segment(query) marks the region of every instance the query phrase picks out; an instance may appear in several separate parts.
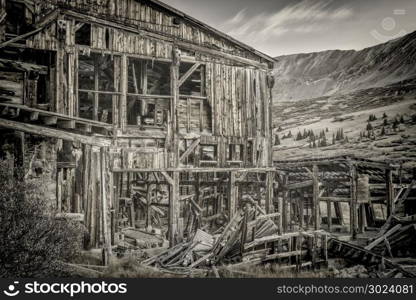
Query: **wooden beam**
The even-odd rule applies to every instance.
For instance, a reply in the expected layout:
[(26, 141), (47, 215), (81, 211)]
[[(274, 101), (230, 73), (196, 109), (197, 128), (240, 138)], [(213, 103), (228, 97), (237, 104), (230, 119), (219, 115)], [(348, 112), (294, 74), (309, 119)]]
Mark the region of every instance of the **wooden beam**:
[(319, 201), (325, 202), (329, 202), (344, 203), (349, 203), (351, 202), (351, 198), (343, 197), (319, 197)]
[(237, 207), (236, 209), (237, 196), (236, 177), (236, 172), (230, 172), (229, 175), (228, 189), (227, 192), (228, 192), (227, 199), (228, 203), (229, 215), (230, 219), (234, 217)]
[(270, 172), (276, 170), (273, 168), (182, 168), (178, 167), (178, 168), (173, 167), (171, 168), (165, 168), (161, 169), (156, 168), (130, 169), (114, 169), (113, 172), (118, 173), (137, 173), (158, 172), (162, 172), (164, 171), (168, 172), (172, 172), (177, 171), (175, 172), (194, 173), (216, 173), (241, 172), (264, 173)]
[(201, 63), (197, 62), (179, 79), (178, 86), (181, 87), (188, 78), (201, 66)]
[(182, 162), (197, 148), (200, 144), (200, 139), (198, 138), (199, 139), (195, 139), (189, 147), (182, 155), (180, 158), (180, 162)]
[(178, 224), (180, 213), (180, 203), (179, 184), (180, 186), (179, 177), (179, 172), (173, 172), (173, 178), (174, 184), (170, 186), (169, 203), (169, 222), (168, 226), (169, 230), (169, 239), (170, 247), (175, 246), (178, 242), (176, 237), (181, 234), (178, 231)]
[(319, 230), (320, 228), (321, 222), (320, 211), (319, 190), (319, 170), (317, 165), (313, 165), (313, 203), (314, 219), (315, 230)]
[(266, 176), (266, 213), (269, 214), (274, 213), (274, 188), (274, 177), (275, 173), (273, 172), (268, 172)]
[(313, 185), (313, 180), (311, 180), (307, 181), (298, 183), (293, 183), (289, 184), (284, 188), (287, 190), (294, 190), (306, 188), (314, 186)]
[(351, 196), (350, 203), (350, 231), (353, 239), (355, 239), (357, 235), (357, 223), (358, 219), (357, 204), (357, 179), (358, 181), (356, 166), (352, 164), (350, 164), (350, 181), (351, 179), (350, 189)]
[(111, 145), (111, 140), (106, 138), (101, 137), (85, 136), (57, 129), (49, 128), (41, 126), (18, 122), (9, 120), (1, 119), (0, 117), (0, 127), (2, 127), (10, 129), (24, 132), (36, 135), (43, 136), (65, 140), (67, 141), (78, 142), (85, 144), (99, 146), (107, 147)]
[(161, 171), (160, 173), (162, 174), (168, 183), (172, 186), (175, 184), (174, 178), (173, 178), (170, 176), (169, 175), (166, 171)]
[(46, 27), (46, 25), (42, 27), (29, 32), (16, 37), (9, 40), (0, 44), (0, 49), (1, 49), (9, 45), (17, 42), (23, 39), (25, 39), (31, 36), (36, 34), (41, 31)]
[(178, 138), (179, 130), (179, 112), (178, 108), (179, 100), (179, 87), (178, 83), (179, 79), (180, 54), (180, 50), (177, 48), (173, 48), (172, 53), (173, 58), (170, 70), (171, 78), (171, 90), (172, 96), (170, 108), (171, 116), (170, 114), (171, 126), (170, 130), (171, 134), (171, 167), (179, 167), (179, 136)]
[(387, 217), (388, 217), (393, 214), (394, 210), (394, 196), (393, 177), (392, 170), (388, 169), (385, 171), (386, 183), (386, 187), (387, 213)]
[(105, 258), (104, 261), (104, 265), (108, 265), (110, 258), (112, 254), (110, 229), (108, 219), (109, 215), (108, 204), (108, 198), (107, 196), (109, 191), (107, 191), (107, 174), (109, 174), (108, 169), (108, 157), (107, 153), (108, 149), (102, 148), (100, 150), (100, 160), (101, 168), (100, 166), (101, 175), (100, 173), (101, 179), (101, 203), (102, 213), (101, 218), (103, 231), (104, 247)]
[(127, 104), (128, 80), (128, 60), (126, 55), (122, 55), (121, 60), (121, 65), (120, 72), (121, 70), (120, 87), (120, 91), (121, 93), (119, 107), (119, 123), (123, 133), (124, 132), (125, 132), (127, 124), (127, 110), (126, 112)]

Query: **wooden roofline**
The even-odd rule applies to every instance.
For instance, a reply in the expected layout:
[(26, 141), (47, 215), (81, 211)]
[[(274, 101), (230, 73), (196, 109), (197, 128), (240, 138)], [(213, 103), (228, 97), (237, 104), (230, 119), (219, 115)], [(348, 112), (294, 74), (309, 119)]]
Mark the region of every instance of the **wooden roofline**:
[(257, 50), (250, 46), (234, 38), (227, 34), (222, 32), (207, 24), (179, 10), (161, 1), (157, 0), (145, 0), (158, 6), (188, 21), (221, 37), (232, 42), (237, 45), (254, 54), (272, 63), (277, 62), (274, 58), (262, 52)]

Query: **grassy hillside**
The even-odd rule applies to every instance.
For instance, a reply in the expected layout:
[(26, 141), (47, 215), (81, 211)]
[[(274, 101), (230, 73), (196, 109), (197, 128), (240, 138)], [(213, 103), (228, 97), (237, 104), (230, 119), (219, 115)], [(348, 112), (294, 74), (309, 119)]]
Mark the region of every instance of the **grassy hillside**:
[(274, 118), (275, 136), (279, 137), (280, 144), (274, 147), (274, 156), (275, 160), (290, 159), (299, 159), (347, 154), (353, 154), (368, 158), (398, 162), (403, 161), (410, 165), (416, 158), (416, 82), (410, 81), (382, 88), (375, 88), (358, 91), (350, 94), (317, 98), (292, 102), (278, 102), (274, 108)]

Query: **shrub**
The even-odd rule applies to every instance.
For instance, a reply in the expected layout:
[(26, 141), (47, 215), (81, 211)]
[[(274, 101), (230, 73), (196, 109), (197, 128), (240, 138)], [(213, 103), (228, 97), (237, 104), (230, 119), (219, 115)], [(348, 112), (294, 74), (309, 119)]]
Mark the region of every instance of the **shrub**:
[[(17, 277), (35, 278), (63, 276), (67, 275), (62, 263), (74, 259), (78, 254), (81, 247), (81, 237), (83, 233), (81, 225), (69, 220), (56, 218), (56, 214), (52, 207), (44, 197), (41, 187), (35, 183), (22, 180), (23, 176), (15, 176), (7, 167), (9, 163), (0, 160), (0, 277), (4, 278)], [(22, 170), (16, 170), (14, 174), (23, 174)]]

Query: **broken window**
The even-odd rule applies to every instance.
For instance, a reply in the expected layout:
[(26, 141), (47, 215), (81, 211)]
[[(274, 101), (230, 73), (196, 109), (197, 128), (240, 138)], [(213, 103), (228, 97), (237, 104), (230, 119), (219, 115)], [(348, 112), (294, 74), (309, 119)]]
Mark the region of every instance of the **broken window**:
[(180, 78), (185, 79), (180, 88), (180, 95), (187, 95), (203, 97), (205, 96), (205, 65), (199, 65), (191, 63), (181, 63), (180, 68)]
[(205, 146), (201, 146), (201, 161), (217, 161), (218, 157), (217, 152), (217, 145), (203, 145)]
[(76, 25), (75, 42), (77, 45), (81, 45), (90, 46), (91, 44), (91, 24), (79, 23), (77, 24)]
[(127, 111), (127, 124), (133, 126), (140, 126), (162, 127), (166, 125), (169, 112), (170, 98), (170, 63), (133, 58), (129, 58), (128, 71), (128, 88)]
[[(13, 37), (21, 35), (30, 30), (31, 19), (29, 13), (26, 13), (26, 8), (24, 4), (16, 1), (6, 1), (6, 15), (7, 13), (6, 22), (6, 37), (9, 39)], [(25, 39), (18, 41), (18, 43), (24, 43)]]
[(114, 102), (117, 101), (117, 93), (115, 92), (114, 79), (114, 58), (109, 55), (104, 55), (93, 53), (89, 56), (79, 55), (79, 62), (78, 78), (79, 86), (79, 117), (88, 119), (113, 124), (113, 112)]
[(170, 95), (170, 63), (158, 61), (133, 58), (129, 58), (128, 75), (129, 86), (128, 89), (129, 94), (148, 95)]

